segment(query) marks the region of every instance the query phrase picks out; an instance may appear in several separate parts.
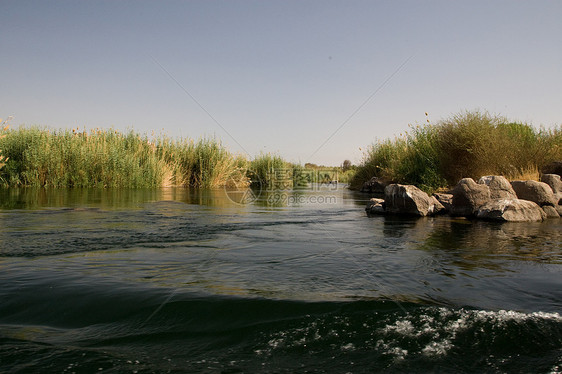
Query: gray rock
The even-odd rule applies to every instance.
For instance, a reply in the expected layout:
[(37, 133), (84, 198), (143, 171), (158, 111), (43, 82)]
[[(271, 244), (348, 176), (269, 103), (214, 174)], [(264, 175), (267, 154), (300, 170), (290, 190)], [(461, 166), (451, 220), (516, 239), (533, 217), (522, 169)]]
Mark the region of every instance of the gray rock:
[(365, 209), (368, 215), (378, 215), (385, 214), (385, 203), (384, 205), (385, 199), (371, 198), (367, 205)]
[(477, 214), (477, 218), (481, 219), (505, 222), (526, 222), (543, 221), (547, 215), (536, 203), (527, 200), (513, 199), (502, 199), (490, 201), (479, 208)]
[(561, 176), (556, 174), (543, 174), (541, 177), (541, 182), (548, 184), (551, 188), (555, 194), (562, 194), (562, 183)]
[(368, 181), (364, 183), (361, 189), (361, 192), (365, 192), (379, 194), (384, 194), (385, 187), (391, 183), (388, 181), (378, 177), (373, 177)]
[(556, 206), (557, 204), (552, 188), (548, 184), (531, 180), (526, 181), (515, 181), (511, 182), (512, 186), (516, 193), (518, 198), (520, 199), (532, 201), (536, 203), (540, 206), (549, 205)]
[[(560, 175), (554, 174), (543, 174), (541, 177), (541, 181), (549, 185), (553, 191), (554, 195), (554, 203), (555, 203), (554, 207), (558, 215), (558, 216), (562, 216), (562, 181)], [(545, 210), (550, 217), (554, 217), (554, 215), (551, 211), (550, 215), (549, 212)]]
[(548, 218), (560, 218), (560, 215), (555, 207), (548, 205), (546, 205), (542, 207), (542, 208)]
[(431, 202), (430, 209), (429, 207), (428, 215), (433, 215), (446, 214), (448, 211), (443, 204), (441, 204), (439, 200), (434, 196), (430, 197)]
[(452, 208), (452, 204), (453, 196), (452, 194), (440, 193), (434, 193), (433, 196), (444, 208), (446, 212), (451, 212)]
[(427, 194), (416, 187), (411, 185), (390, 184), (385, 189), (385, 209), (387, 213), (411, 215), (422, 216), (426, 216), (433, 213), (434, 207), (433, 202)]
[(471, 216), (475, 215), (480, 207), (490, 201), (490, 190), (488, 186), (484, 184), (478, 184), (471, 178), (463, 178), (453, 190), (453, 197), (452, 201), (453, 205), (451, 212), (452, 215), (459, 216)]
[(490, 190), (490, 197), (492, 200), (499, 199), (516, 199), (517, 196), (510, 183), (505, 177), (501, 176), (482, 176), (478, 182), (480, 184), (484, 184), (488, 186)]

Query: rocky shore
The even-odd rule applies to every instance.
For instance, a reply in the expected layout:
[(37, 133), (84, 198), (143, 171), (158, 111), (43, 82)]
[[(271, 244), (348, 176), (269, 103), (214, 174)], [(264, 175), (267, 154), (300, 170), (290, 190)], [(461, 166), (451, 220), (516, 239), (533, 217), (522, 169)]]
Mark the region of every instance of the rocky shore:
[(366, 183), (371, 193), (383, 195), (385, 198), (372, 198), (367, 205), (366, 209), (367, 215), (383, 215), (392, 214), (418, 216), (422, 217), (446, 214), (456, 217), (463, 217), (502, 222), (526, 222), (541, 221), (552, 218), (560, 218), (562, 214), (562, 185), (561, 176), (557, 174), (542, 174), (540, 182), (532, 180), (509, 182), (504, 176), (483, 176), (477, 182), (470, 178), (464, 178), (448, 193), (436, 193), (431, 196), (412, 185), (404, 185), (385, 182), (375, 177)]

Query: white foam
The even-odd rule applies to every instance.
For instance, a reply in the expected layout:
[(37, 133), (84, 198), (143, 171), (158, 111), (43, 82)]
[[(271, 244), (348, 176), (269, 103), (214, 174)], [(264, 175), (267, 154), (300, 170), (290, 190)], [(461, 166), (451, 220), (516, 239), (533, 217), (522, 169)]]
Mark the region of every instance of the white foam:
[[(403, 349), (399, 346), (401, 338), (396, 338), (397, 334), (405, 339), (420, 338), (430, 340), (418, 353), (428, 356), (445, 356), (453, 347), (453, 343), (458, 334), (463, 332), (472, 327), (477, 323), (490, 324), (496, 326), (501, 326), (511, 322), (523, 323), (536, 320), (548, 320), (562, 323), (562, 318), (559, 313), (538, 312), (526, 313), (508, 310), (493, 311), (460, 309), (456, 311), (445, 308), (428, 308), (426, 313), (417, 316), (408, 314), (378, 330), (382, 338), (377, 341), (376, 347), (386, 353), (395, 355)], [(558, 365), (553, 371), (558, 370)]]

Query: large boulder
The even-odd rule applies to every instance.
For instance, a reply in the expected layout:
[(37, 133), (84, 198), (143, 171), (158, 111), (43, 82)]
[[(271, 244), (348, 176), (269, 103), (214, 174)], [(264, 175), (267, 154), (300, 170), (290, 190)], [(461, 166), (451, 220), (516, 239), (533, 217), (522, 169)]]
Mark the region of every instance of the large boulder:
[(536, 203), (540, 206), (549, 205), (556, 206), (557, 204), (552, 188), (547, 184), (542, 182), (538, 182), (533, 180), (529, 180), (525, 181), (515, 181), (511, 182), (512, 186), (516, 193), (518, 198), (520, 199), (532, 201)]
[(501, 176), (484, 176), (479, 179), (478, 183), (487, 185), (490, 190), (490, 197), (492, 200), (499, 199), (516, 199), (517, 196), (510, 183), (505, 177)]
[(367, 205), (365, 209), (368, 215), (378, 215), (385, 214), (385, 199), (371, 198)]
[(558, 201), (558, 205), (562, 205), (561, 204), (560, 200), (562, 199), (562, 181), (560, 175), (554, 174), (543, 174), (541, 177), (541, 182), (545, 183), (549, 185), (553, 191), (554, 194)]
[(423, 216), (431, 215), (435, 210), (434, 202), (427, 194), (416, 187), (411, 185), (390, 184), (385, 189), (385, 195), (384, 199), (385, 203), (385, 209), (387, 213)]
[(459, 216), (471, 216), (475, 215), (480, 207), (490, 201), (490, 188), (484, 184), (478, 184), (471, 178), (463, 178), (452, 191), (453, 199), (452, 201), (453, 205), (451, 212), (452, 215)]
[(490, 201), (480, 207), (477, 213), (477, 218), (503, 222), (527, 222), (542, 221), (546, 218), (546, 214), (536, 203), (527, 200), (513, 199), (501, 199)]
[[(541, 182), (547, 183), (553, 191), (555, 204), (554, 208), (560, 217), (562, 214), (562, 181), (560, 175), (556, 174), (543, 174), (541, 177)], [(545, 210), (545, 211), (549, 217), (555, 217), (551, 210)], [(546, 205), (542, 207), (546, 209)]]
[(365, 192), (379, 194), (384, 194), (385, 187), (391, 183), (388, 181), (378, 177), (373, 177), (368, 181), (364, 183), (361, 189), (361, 192)]
[(541, 177), (541, 182), (548, 184), (550, 186), (554, 193), (562, 193), (562, 183), (561, 176), (557, 174), (543, 174)]

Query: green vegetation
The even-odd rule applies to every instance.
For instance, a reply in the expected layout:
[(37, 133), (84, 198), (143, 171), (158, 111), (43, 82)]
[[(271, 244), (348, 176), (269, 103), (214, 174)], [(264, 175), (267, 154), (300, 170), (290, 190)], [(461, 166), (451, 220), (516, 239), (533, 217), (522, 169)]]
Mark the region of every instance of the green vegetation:
[(179, 186), (203, 188), (216, 188), (224, 186), (243, 187), (259, 180), (266, 188), (281, 189), (307, 187), (308, 183), (325, 183), (336, 181), (351, 184), (351, 188), (360, 188), (364, 182), (375, 176), (400, 183), (413, 184), (428, 192), (456, 184), (463, 177), (478, 178), (483, 175), (500, 174), (512, 179), (538, 176), (538, 171), (549, 162), (562, 159), (562, 126), (551, 129), (536, 129), (527, 124), (511, 122), (502, 117), (476, 111), (459, 113), (436, 124), (412, 125), (410, 131), (392, 140), (379, 141), (368, 148), (361, 166), (353, 166), (347, 159), (338, 167), (328, 167), (311, 164), (300, 165), (286, 162), (279, 155), (261, 154), (252, 160), (230, 152), (215, 138), (204, 138), (197, 141), (189, 139), (171, 139), (163, 136), (153, 139), (131, 131), (127, 133), (111, 130), (78, 131), (78, 129), (57, 131), (36, 127), (8, 129), (5, 120), (0, 128), (0, 186), (68, 187), (113, 187), (146, 188), (168, 186)]
[(77, 131), (79, 129), (54, 131), (37, 127), (22, 127), (16, 130), (4, 129), (0, 139), (0, 185), (7, 187), (23, 186), (42, 187), (112, 187), (145, 188), (168, 186), (179, 186), (203, 188), (234, 187), (245, 187), (259, 180), (263, 186), (278, 189), (303, 187), (309, 182), (328, 181), (352, 173), (354, 167), (347, 163), (347, 173), (342, 173), (340, 168), (322, 168), (322, 173), (316, 172), (319, 167), (311, 169), (284, 161), (279, 155), (261, 154), (250, 161), (245, 157), (232, 154), (217, 139), (205, 138), (196, 141), (189, 139), (171, 139), (163, 136), (151, 140), (132, 131), (125, 134), (112, 130)]
[(479, 178), (484, 175), (498, 174), (514, 179), (530, 175), (536, 175), (543, 166), (552, 161), (562, 159), (562, 126), (550, 130), (542, 129), (537, 130), (528, 124), (511, 122), (502, 117), (494, 116), (484, 112), (475, 111), (459, 113), (434, 125), (430, 124), (428, 120), (426, 125), (412, 127), (411, 131), (392, 140), (387, 140), (371, 145), (351, 182), (351, 188), (360, 188), (364, 182), (375, 176), (400, 183), (413, 184), (428, 192), (456, 184), (463, 177)]
[(245, 160), (231, 154), (215, 139), (202, 139), (197, 142), (190, 140), (180, 140), (174, 141), (164, 138), (151, 141), (131, 131), (127, 135), (116, 131), (94, 130), (89, 133), (75, 130), (54, 131), (33, 127), (8, 131), (5, 137), (0, 140), (0, 148), (7, 159), (5, 167), (0, 171), (1, 182), (5, 186), (94, 187), (123, 187), (138, 188), (174, 185), (212, 188), (226, 184), (228, 180), (245, 181)]
[(251, 179), (256, 181), (259, 180), (265, 188), (272, 189), (306, 188), (311, 183), (318, 183), (327, 184), (336, 181), (343, 183), (347, 183), (355, 172), (355, 168), (349, 161), (341, 167), (333, 167), (319, 166), (314, 164), (308, 163), (303, 166), (299, 164), (290, 163), (285, 161), (278, 155), (266, 154), (262, 153), (249, 163), (249, 170), (253, 172)]
[(292, 187), (292, 172), (290, 164), (283, 160), (280, 156), (269, 153), (262, 153), (250, 162), (248, 168), (252, 174), (250, 177), (252, 184), (260, 183), (265, 187), (276, 188), (283, 189)]

